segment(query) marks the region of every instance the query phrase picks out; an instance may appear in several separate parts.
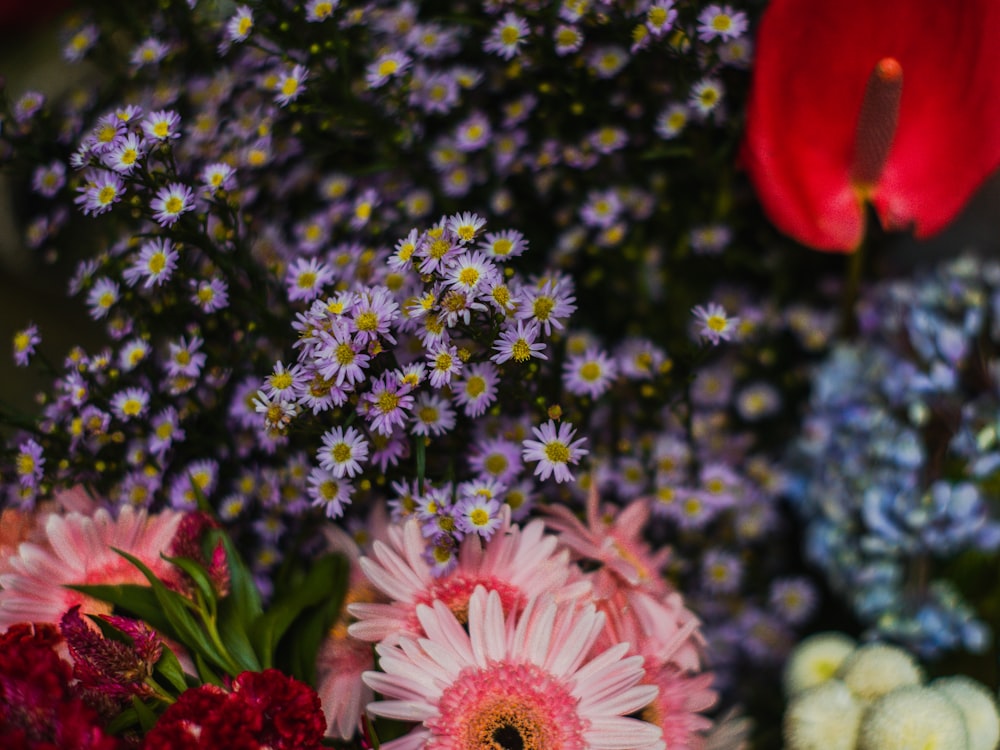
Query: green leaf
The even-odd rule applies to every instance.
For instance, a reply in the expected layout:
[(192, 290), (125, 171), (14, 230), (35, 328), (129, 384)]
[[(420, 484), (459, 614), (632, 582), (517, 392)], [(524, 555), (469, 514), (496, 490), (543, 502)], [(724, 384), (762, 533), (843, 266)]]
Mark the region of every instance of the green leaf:
[(165, 616), (152, 587), (135, 584), (120, 584), (118, 585), (67, 585), (68, 588), (113, 605), (118, 613), (132, 616), (144, 621), (156, 630), (177, 641), (178, 638), (169, 621)]
[(139, 717), (135, 708), (128, 708), (123, 711), (110, 722), (107, 727), (108, 734), (117, 734), (128, 728), (132, 727), (139, 723)]
[(162, 558), (184, 571), (191, 579), (202, 595), (205, 601), (209, 603), (213, 609), (217, 602), (217, 593), (209, 575), (204, 566), (191, 558), (181, 557), (170, 557), (161, 554)]
[(143, 702), (138, 696), (132, 696), (132, 704), (137, 716), (140, 726), (144, 732), (148, 732), (157, 723), (157, 717), (150, 707)]
[(200, 654), (220, 668), (234, 676), (238, 673), (231, 659), (227, 659), (228, 654), (220, 653), (208, 638), (189, 610), (192, 603), (181, 595), (167, 588), (143, 562), (134, 556), (116, 548), (115, 551), (136, 566), (145, 576), (149, 582), (158, 602), (177, 635), (177, 639), (196, 655)]
[(233, 599), (235, 610), (244, 623), (250, 623), (257, 619), (262, 612), (262, 605), (260, 595), (251, 573), (236, 548), (229, 535), (219, 530), (219, 536), (224, 546), (226, 553), (230, 576), (230, 592), (229, 597)]
[(366, 711), (361, 714), (366, 736), (371, 740), (373, 746), (373, 750), (380, 750), (381, 745), (373, 724)]
[(273, 656), (278, 643), (295, 620), (306, 609), (320, 604), (340, 592), (346, 588), (347, 566), (346, 560), (341, 555), (331, 554), (318, 559), (307, 573), (303, 580), (288, 588), (289, 593), (277, 599), (271, 607), (254, 624), (251, 630), (251, 639), (263, 664), (273, 663)]
[(228, 597), (221, 602), (218, 617), (220, 638), (226, 645), (230, 655), (243, 671), (261, 671), (263, 667), (252, 645), (247, 632), (245, 622), (240, 616), (232, 597)]
[(159, 673), (164, 678), (180, 693), (184, 691), (189, 687), (186, 676), (180, 663), (176, 656), (170, 648), (164, 646), (160, 658), (156, 664), (154, 670), (155, 673)]
[(316, 658), (323, 641), (327, 635), (340, 612), (343, 595), (330, 597), (327, 603), (309, 609), (293, 625), (282, 644), (287, 644), (288, 661), (287, 670), (298, 679), (312, 685), (316, 685)]
[(204, 683), (208, 683), (216, 685), (220, 687), (225, 687), (224, 682), (214, 669), (210, 666), (204, 657), (200, 653), (194, 652), (193, 657), (200, 680)]

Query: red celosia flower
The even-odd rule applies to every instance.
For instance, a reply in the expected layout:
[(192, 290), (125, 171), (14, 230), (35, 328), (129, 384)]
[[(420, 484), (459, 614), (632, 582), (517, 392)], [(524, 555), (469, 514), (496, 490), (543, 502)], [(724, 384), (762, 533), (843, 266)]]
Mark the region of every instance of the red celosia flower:
[(920, 238), (943, 229), (1000, 161), (1000, 7), (996, 0), (965, 0), (958, 4), (929, 0), (772, 0), (760, 22), (743, 157), (766, 212), (777, 227), (805, 244), (821, 250), (853, 251), (864, 236), (865, 202), (871, 203), (886, 229), (913, 229)]
[(259, 672), (244, 672), (233, 680), (231, 693), (213, 685), (206, 685), (185, 691), (164, 713), (145, 739), (143, 750), (215, 750), (222, 747), (235, 750), (319, 750), (326, 724), (317, 693), (310, 687), (274, 669)]
[(119, 740), (106, 734), (96, 713), (73, 694), (70, 688), (73, 668), (54, 650), (62, 640), (52, 624), (16, 624), (0, 636), (0, 734), (4, 748), (15, 750), (55, 750), (59, 748), (76, 748), (80, 750), (118, 750)]
[(74, 689), (86, 703), (108, 718), (112, 718), (130, 703), (132, 696), (149, 697), (153, 692), (145, 683), (162, 653), (162, 641), (156, 633), (142, 622), (122, 617), (106, 615), (102, 616), (108, 623), (132, 639), (132, 645), (106, 638), (94, 627), (87, 623), (79, 613), (80, 606), (76, 605), (62, 617), (59, 626), (74, 662), (74, 676), (78, 681)]

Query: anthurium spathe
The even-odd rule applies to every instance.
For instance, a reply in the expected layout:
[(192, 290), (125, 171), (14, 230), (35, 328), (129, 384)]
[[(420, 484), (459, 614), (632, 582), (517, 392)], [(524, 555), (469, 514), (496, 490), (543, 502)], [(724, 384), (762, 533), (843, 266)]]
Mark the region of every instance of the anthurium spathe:
[(871, 204), (886, 229), (912, 229), (919, 238), (936, 233), (950, 222), (981, 183), (1000, 163), (1000, 5), (996, 0), (877, 0), (772, 0), (761, 21), (753, 80), (749, 99), (743, 157), (766, 212), (779, 229), (807, 245), (822, 250), (850, 252), (857, 248), (865, 233), (866, 202)]

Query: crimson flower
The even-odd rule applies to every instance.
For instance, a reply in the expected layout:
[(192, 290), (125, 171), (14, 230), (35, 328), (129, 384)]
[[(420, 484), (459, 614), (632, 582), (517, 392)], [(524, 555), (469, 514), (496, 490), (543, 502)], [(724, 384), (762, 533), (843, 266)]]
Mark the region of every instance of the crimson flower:
[(0, 736), (3, 747), (13, 750), (56, 750), (60, 748), (75, 748), (79, 750), (118, 750), (120, 742), (106, 733), (96, 712), (74, 695), (72, 687), (72, 666), (58, 655), (56, 649), (62, 640), (54, 625), (20, 623), (12, 626), (0, 636)]
[(762, 19), (757, 40), (757, 56), (748, 106), (743, 158), (765, 210), (778, 228), (805, 244), (821, 250), (849, 252), (860, 246), (865, 230), (865, 204), (870, 202), (886, 230), (913, 229), (918, 237), (930, 236), (945, 227), (1000, 161), (1000, 4), (993, 0), (964, 0), (956, 4), (933, 0), (772, 0)]
[(326, 723), (318, 694), (311, 687), (274, 669), (268, 669), (261, 672), (243, 672), (233, 680), (230, 691), (210, 684), (187, 690), (167, 709), (144, 739), (143, 750), (216, 750), (220, 748), (235, 750), (320, 750)]

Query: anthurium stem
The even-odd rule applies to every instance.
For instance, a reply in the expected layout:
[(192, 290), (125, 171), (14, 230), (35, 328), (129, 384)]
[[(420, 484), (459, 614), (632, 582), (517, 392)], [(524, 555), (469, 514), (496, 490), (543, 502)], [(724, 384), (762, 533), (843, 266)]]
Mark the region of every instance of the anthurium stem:
[(864, 270), (865, 258), (868, 242), (866, 237), (849, 257), (847, 272), (843, 292), (840, 332), (843, 337), (848, 338), (854, 337), (858, 331), (856, 308), (862, 278)]

